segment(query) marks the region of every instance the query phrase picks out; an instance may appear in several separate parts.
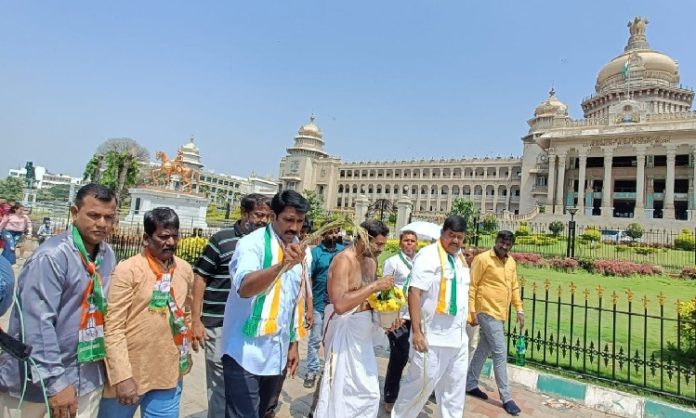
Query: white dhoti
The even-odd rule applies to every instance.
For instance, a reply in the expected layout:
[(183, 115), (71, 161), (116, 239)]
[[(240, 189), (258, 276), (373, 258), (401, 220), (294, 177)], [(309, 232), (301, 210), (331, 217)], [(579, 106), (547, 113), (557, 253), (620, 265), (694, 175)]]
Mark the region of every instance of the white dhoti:
[(466, 393), (466, 380), (468, 364), (468, 345), (464, 344), (460, 347), (437, 347), (429, 346), (428, 354), (419, 352), (411, 348), (409, 365), (406, 377), (403, 379), (398, 397), (391, 414), (391, 418), (415, 418), (420, 414), (430, 395), (434, 390), (441, 418), (459, 418), (463, 416)]
[(324, 339), (325, 361), (324, 372), (319, 390), (319, 400), (313, 416), (317, 418), (374, 418), (378, 416), (380, 395), (377, 363), (372, 342), (373, 324), (371, 311), (338, 315), (334, 313), (333, 305), (327, 305), (325, 309), (325, 326)]

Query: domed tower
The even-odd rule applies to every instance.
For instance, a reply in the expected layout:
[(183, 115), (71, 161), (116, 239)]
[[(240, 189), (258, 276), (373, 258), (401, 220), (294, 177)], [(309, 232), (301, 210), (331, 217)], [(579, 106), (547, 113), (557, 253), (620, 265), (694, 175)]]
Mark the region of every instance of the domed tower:
[(563, 121), (569, 118), (568, 113), (568, 106), (557, 98), (556, 95), (555, 89), (552, 88), (549, 92), (549, 97), (538, 105), (535, 109), (533, 118), (528, 121), (530, 128), (530, 132), (533, 132), (554, 127), (564, 122)]
[(178, 149), (178, 153), (181, 154), (184, 165), (194, 170), (199, 171), (203, 166), (200, 155), (199, 148), (195, 145), (193, 136), (191, 136), (188, 143), (184, 144)]
[(609, 117), (611, 113), (609, 107), (630, 100), (634, 102), (646, 113), (676, 113), (690, 110), (694, 95), (693, 91), (682, 88), (679, 84), (678, 63), (666, 54), (650, 48), (645, 32), (649, 20), (637, 17), (628, 23), (630, 36), (623, 53), (613, 59), (598, 72), (595, 89), (596, 94), (584, 100), (581, 105), (583, 109), (585, 118)]
[(322, 131), (315, 123), (315, 118), (312, 114), (308, 123), (302, 126), (294, 138), (294, 144), (287, 149), (287, 155), (280, 160), (280, 175), (281, 189), (291, 189), (300, 192), (307, 190), (315, 191), (324, 201), (327, 210), (335, 199), (340, 158), (330, 156), (325, 150)]
[(329, 156), (329, 154), (325, 152), (323, 136), (321, 129), (315, 124), (315, 116), (311, 114), (309, 122), (301, 127), (294, 139), (294, 145), (287, 149), (288, 155), (305, 156), (309, 156), (317, 158), (324, 158)]

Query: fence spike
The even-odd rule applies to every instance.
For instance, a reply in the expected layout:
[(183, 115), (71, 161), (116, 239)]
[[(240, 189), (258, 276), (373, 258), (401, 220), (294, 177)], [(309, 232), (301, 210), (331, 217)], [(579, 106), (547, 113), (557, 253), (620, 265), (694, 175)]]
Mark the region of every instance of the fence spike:
[(547, 279), (549, 278), (545, 279), (544, 283), (544, 287), (547, 292), (550, 288), (550, 285), (551, 283), (549, 279)]
[(629, 303), (633, 301), (634, 293), (631, 289), (629, 289), (626, 291), (627, 297), (627, 299)]
[(569, 287), (570, 289), (571, 295), (574, 295), (576, 291), (577, 287), (575, 283), (573, 282), (571, 282)]
[(619, 298), (618, 293), (617, 295), (616, 291), (613, 291), (611, 296), (613, 305), (616, 305)]
[(660, 292), (657, 296), (658, 300), (660, 305), (663, 306), (666, 299), (666, 295), (661, 291)]
[(538, 287), (537, 283), (535, 282), (533, 282), (532, 285), (533, 294), (536, 295)]
[(602, 298), (605, 289), (600, 284), (596, 289), (597, 293), (599, 298)]
[(526, 278), (524, 276), (520, 276), (518, 280), (521, 287), (524, 287), (526, 283)]
[(558, 298), (560, 298), (562, 294), (562, 287), (560, 284), (557, 289), (557, 294)]
[(643, 304), (645, 309), (647, 309), (650, 301), (647, 297), (647, 295), (644, 295), (643, 299), (642, 297)]
[(584, 292), (583, 292), (584, 294), (584, 298), (586, 302), (589, 298), (590, 293), (589, 289), (585, 288)]

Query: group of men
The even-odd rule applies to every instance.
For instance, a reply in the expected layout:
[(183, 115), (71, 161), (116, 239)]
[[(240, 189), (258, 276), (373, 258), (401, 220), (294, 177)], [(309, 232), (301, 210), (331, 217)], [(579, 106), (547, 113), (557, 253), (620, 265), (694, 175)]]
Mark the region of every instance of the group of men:
[[(310, 204), (300, 194), (287, 189), (270, 199), (253, 193), (242, 200), (242, 217), (233, 227), (214, 234), (193, 267), (175, 255), (179, 234), (179, 218), (170, 208), (155, 208), (144, 215), (143, 251), (117, 265), (113, 250), (105, 241), (115, 220), (117, 201), (111, 190), (91, 183), (79, 189), (72, 212), (72, 227), (42, 244), (26, 262), (18, 278), (15, 304), (10, 320), (9, 334), (33, 347), (29, 362), (0, 354), (0, 415), (21, 412), (22, 417), (42, 417), (50, 410), (51, 417), (132, 417), (139, 406), (143, 417), (178, 417), (183, 377), (192, 367), (191, 350), (205, 349), (209, 417), (273, 417), (286, 375), (295, 376), (299, 363), (298, 340), (309, 335), (305, 387), (317, 386), (312, 414), (315, 418), (377, 417), (380, 394), (373, 338), (377, 331), (387, 333), (392, 351), (384, 388), (385, 406), (393, 417), (417, 417), (433, 391), (442, 417), (462, 417), (466, 393), (483, 398), (488, 396), (478, 388), (478, 378), (485, 359), (492, 353), (498, 386), (505, 410), (516, 416), (519, 412), (506, 386), (506, 350), (503, 326), (511, 301), (522, 324), (523, 318), (514, 262), (508, 253), (515, 239), (509, 231), (499, 233), (495, 248), (476, 256), (471, 269), (461, 250), (466, 230), (465, 219), (453, 215), (445, 221), (440, 239), (416, 253), (417, 235), (405, 231), (400, 238), (401, 252), (385, 262), (382, 278), (377, 276), (377, 258), (384, 248), (390, 230), (378, 220), (366, 220), (352, 245), (343, 248), (336, 230), (325, 232), (322, 242), (310, 251), (301, 238)], [(380, 329), (366, 298), (372, 294), (398, 285), (408, 292), (408, 308), (388, 330)], [(478, 324), (480, 339), (469, 368), (468, 330)], [(319, 352), (323, 342), (324, 366), (322, 371)], [(407, 375), (400, 376), (410, 360)]]

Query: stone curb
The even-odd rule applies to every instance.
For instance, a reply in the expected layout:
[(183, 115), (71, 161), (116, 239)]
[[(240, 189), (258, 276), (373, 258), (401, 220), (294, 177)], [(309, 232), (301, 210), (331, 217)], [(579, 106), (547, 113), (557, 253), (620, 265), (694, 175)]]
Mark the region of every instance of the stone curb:
[[(552, 375), (533, 369), (508, 364), (508, 377), (510, 381), (519, 384), (532, 391), (561, 397), (600, 411), (628, 418), (696, 418), (696, 409), (690, 409), (663, 402), (654, 401), (639, 396)], [(482, 375), (489, 378), (493, 378), (493, 368), (490, 358), (484, 365)]]

